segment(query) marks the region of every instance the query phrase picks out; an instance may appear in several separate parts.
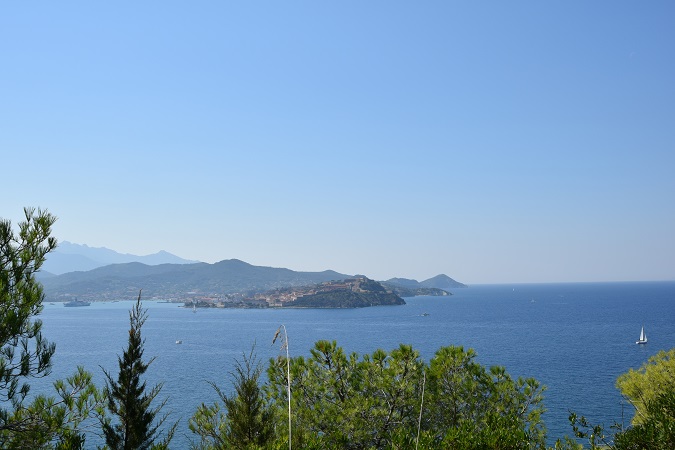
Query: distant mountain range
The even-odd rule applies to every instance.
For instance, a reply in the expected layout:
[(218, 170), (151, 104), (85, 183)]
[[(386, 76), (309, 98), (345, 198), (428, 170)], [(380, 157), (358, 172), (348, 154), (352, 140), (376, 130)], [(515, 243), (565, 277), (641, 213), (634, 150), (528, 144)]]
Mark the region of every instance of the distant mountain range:
[[(95, 248), (63, 241), (55, 252), (50, 253), (38, 276), (44, 286), (47, 301), (59, 301), (73, 298), (94, 301), (133, 299), (142, 288), (144, 298), (159, 298), (180, 301), (202, 297), (244, 296), (279, 288), (302, 286), (349, 278), (354, 275), (343, 274), (330, 270), (319, 272), (297, 272), (289, 269), (255, 266), (236, 259), (226, 260), (213, 264), (186, 260), (163, 251), (147, 256), (124, 255), (105, 248)], [(445, 275), (439, 275), (423, 282), (401, 278), (394, 278), (381, 284), (403, 288), (397, 292), (425, 292), (419, 289), (440, 289), (444, 290), (466, 286)]]
[(110, 300), (133, 299), (142, 288), (144, 298), (159, 298), (180, 300), (185, 298), (223, 296), (231, 294), (249, 295), (253, 293), (291, 286), (302, 286), (327, 281), (344, 279), (350, 276), (332, 271), (316, 272), (296, 272), (289, 269), (254, 266), (239, 260), (233, 259), (211, 264), (204, 263), (188, 264), (164, 264), (152, 266), (136, 262), (104, 266), (85, 272), (74, 272), (39, 279), (44, 286), (47, 299), (51, 301), (62, 300), (73, 296), (89, 300)]
[(108, 265), (135, 262), (139, 262), (148, 265), (171, 264), (190, 264), (199, 262), (181, 258), (165, 251), (161, 251), (154, 254), (143, 256), (128, 254), (122, 254), (106, 248), (98, 248), (64, 241), (59, 243), (58, 247), (47, 255), (47, 259), (41, 269), (55, 275), (78, 271), (87, 271)]

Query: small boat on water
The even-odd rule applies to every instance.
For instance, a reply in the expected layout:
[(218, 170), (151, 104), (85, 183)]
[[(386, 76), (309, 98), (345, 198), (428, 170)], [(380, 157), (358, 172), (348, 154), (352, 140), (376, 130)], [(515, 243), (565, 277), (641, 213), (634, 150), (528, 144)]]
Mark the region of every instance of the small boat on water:
[(182, 340), (176, 340), (176, 344), (182, 344)]
[(646, 335), (644, 331), (644, 325), (641, 330), (640, 336), (638, 340), (637, 342), (636, 340), (636, 344), (645, 344), (647, 343), (647, 339)]

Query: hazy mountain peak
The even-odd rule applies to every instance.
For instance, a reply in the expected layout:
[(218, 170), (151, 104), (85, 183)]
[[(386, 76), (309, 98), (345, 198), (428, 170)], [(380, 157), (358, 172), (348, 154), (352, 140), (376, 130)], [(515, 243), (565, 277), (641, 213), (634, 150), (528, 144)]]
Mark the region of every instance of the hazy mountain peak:
[(459, 282), (444, 274), (440, 274), (436, 276), (421, 282), (420, 284), (424, 287), (432, 287), (442, 289), (446, 289), (461, 288), (468, 287), (464, 284)]
[(58, 275), (69, 272), (80, 271), (88, 271), (105, 265), (138, 262), (148, 265), (171, 264), (189, 264), (199, 262), (184, 259), (163, 250), (153, 254), (142, 256), (130, 254), (123, 254), (104, 247), (91, 247), (85, 244), (78, 244), (67, 241), (62, 241), (55, 250), (48, 254), (42, 270)]
[(458, 282), (443, 273), (421, 282), (413, 279), (399, 278), (393, 278), (384, 282), (386, 283), (410, 289), (429, 288), (435, 288), (444, 290), (467, 287), (466, 285)]

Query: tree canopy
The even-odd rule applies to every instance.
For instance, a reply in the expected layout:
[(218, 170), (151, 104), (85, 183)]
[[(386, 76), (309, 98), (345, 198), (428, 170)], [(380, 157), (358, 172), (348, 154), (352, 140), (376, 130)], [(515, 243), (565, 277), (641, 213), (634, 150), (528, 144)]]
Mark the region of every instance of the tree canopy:
[(130, 326), (127, 347), (118, 361), (119, 370), (117, 380), (108, 372), (104, 370), (106, 381), (104, 390), (107, 400), (107, 408), (114, 420), (109, 417), (102, 418), (101, 423), (107, 446), (113, 450), (144, 450), (154, 448), (160, 449), (167, 448), (175, 430), (176, 424), (170, 428), (164, 440), (157, 442), (161, 427), (167, 418), (166, 414), (157, 420), (156, 418), (166, 401), (154, 407), (152, 403), (163, 388), (161, 382), (146, 392), (146, 381), (141, 379), (154, 359), (147, 362), (143, 361), (144, 343), (141, 334), (141, 329), (147, 318), (147, 312), (141, 306), (141, 293), (129, 314)]
[(211, 383), (222, 403), (216, 402), (211, 405), (201, 404), (194, 415), (190, 418), (189, 425), (190, 430), (200, 437), (199, 448), (206, 449), (218, 449), (233, 448), (237, 449), (262, 448), (271, 444), (274, 438), (274, 421), (273, 413), (262, 391), (260, 380), (263, 368), (252, 349), (248, 355), (243, 354), (242, 359), (235, 362), (234, 369), (230, 374), (233, 384), (234, 392), (228, 395), (215, 384)]
[[(19, 223), (18, 235), (15, 235), (10, 220), (0, 220), (0, 401), (3, 405), (8, 403), (14, 408), (18, 408), (29, 392), (31, 386), (25, 381), (30, 377), (39, 377), (49, 375), (51, 367), (51, 358), (55, 351), (55, 345), (48, 342), (41, 334), (42, 322), (35, 318), (42, 310), (42, 304), (44, 297), (42, 286), (35, 280), (35, 274), (44, 263), (46, 254), (57, 246), (57, 240), (50, 236), (52, 226), (57, 218), (45, 211), (25, 208), (25, 220)], [(8, 422), (8, 409), (3, 406), (0, 410), (0, 430), (21, 428), (21, 424)]]
[[(496, 448), (521, 449), (545, 448), (545, 430), (541, 421), (543, 388), (534, 380), (512, 379), (502, 367), (485, 368), (474, 361), (475, 352), (458, 347), (442, 347), (427, 366), (411, 346), (402, 345), (390, 352), (379, 350), (370, 355), (347, 354), (335, 342), (319, 341), (315, 345), (309, 358), (299, 357), (291, 359), (291, 387), (294, 447), (365, 449), (398, 448)], [(287, 394), (287, 377), (284, 358), (270, 360), (268, 393), (277, 409), (277, 424), (281, 426)]]
[(42, 335), (42, 322), (35, 317), (42, 311), (44, 296), (42, 287), (35, 277), (45, 260), (47, 254), (57, 246), (57, 241), (51, 234), (51, 228), (57, 218), (44, 210), (24, 208), (25, 219), (18, 224), (18, 232), (14, 233), (10, 220), (0, 220), (0, 448), (31, 449), (54, 448), (79, 448), (84, 444), (85, 436), (79, 430), (80, 424), (94, 413), (101, 402), (101, 397), (91, 380), (91, 375), (79, 366), (75, 374), (65, 380), (58, 380), (53, 383), (55, 395), (39, 393), (26, 400), (30, 390), (29, 379), (50, 375), (55, 345), (48, 342)]
[(636, 408), (632, 423), (637, 425), (645, 422), (650, 416), (648, 405), (656, 400), (659, 395), (669, 392), (675, 392), (675, 348), (668, 351), (661, 351), (649, 358), (648, 362), (636, 370), (631, 369), (617, 379), (617, 387), (625, 398)]

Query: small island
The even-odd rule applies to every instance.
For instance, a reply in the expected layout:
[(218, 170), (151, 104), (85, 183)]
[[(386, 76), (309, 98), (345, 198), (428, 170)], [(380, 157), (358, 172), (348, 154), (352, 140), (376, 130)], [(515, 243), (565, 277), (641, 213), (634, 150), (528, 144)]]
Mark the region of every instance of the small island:
[(326, 282), (315, 286), (304, 292), (296, 293), (296, 299), (282, 303), (282, 307), (311, 308), (357, 308), (373, 306), (404, 305), (405, 301), (395, 293), (387, 289), (379, 283), (362, 276), (335, 282)]
[(351, 278), (335, 281), (329, 281), (307, 286), (280, 288), (228, 301), (210, 301), (202, 300), (191, 303), (185, 303), (185, 307), (206, 308), (212, 307), (223, 308), (355, 308), (374, 306), (404, 305), (406, 301), (390, 289), (386, 288), (380, 283), (363, 276), (357, 276)]
[(391, 291), (401, 297), (429, 296), (449, 296), (453, 294), (445, 290), (437, 288), (429, 287), (419, 287), (411, 288), (398, 285), (390, 284), (386, 282), (380, 282), (385, 288)]

